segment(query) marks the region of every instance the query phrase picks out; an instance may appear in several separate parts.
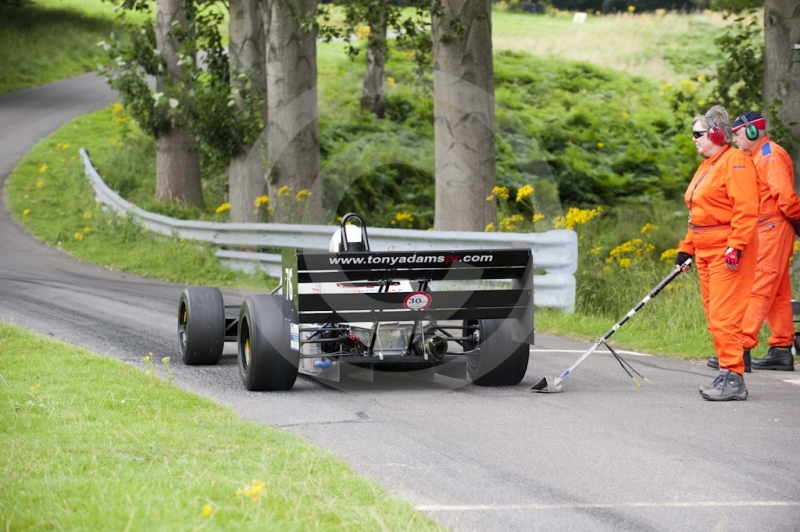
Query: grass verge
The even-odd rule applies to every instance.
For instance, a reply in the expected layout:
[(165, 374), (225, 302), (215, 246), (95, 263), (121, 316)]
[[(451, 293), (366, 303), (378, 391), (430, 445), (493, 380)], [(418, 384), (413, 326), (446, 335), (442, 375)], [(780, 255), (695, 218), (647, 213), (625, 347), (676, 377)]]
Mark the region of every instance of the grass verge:
[(289, 433), (237, 419), (232, 411), (170, 385), (153, 374), (167, 371), (169, 363), (157, 362), (147, 374), (132, 366), (0, 322), (0, 371), (10, 386), (0, 385), (0, 445), (5, 450), (0, 455), (0, 525), (4, 530), (72, 529), (117, 530), (438, 530), (439, 526), (404, 502), (393, 499), (379, 485), (356, 476), (350, 468), (328, 453)]
[(46, 244), (60, 249), (79, 259), (116, 269), (172, 282), (258, 289), (270, 289), (278, 283), (263, 273), (246, 274), (221, 267), (215, 255), (215, 247), (208, 244), (149, 233), (126, 218), (110, 214), (94, 201), (94, 192), (85, 175), (78, 154), (77, 140), (100, 160), (112, 164), (128, 164), (117, 149), (121, 144), (122, 129), (111, 120), (110, 108), (74, 119), (36, 145), (21, 161), (6, 183), (6, 202), (13, 216), (31, 233)]

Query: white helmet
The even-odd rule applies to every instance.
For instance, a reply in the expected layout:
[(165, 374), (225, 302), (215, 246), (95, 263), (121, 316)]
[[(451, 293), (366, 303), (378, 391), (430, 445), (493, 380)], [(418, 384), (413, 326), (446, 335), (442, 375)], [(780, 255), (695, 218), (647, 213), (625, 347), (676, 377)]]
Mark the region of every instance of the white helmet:
[[(347, 242), (351, 244), (354, 243), (362, 243), (362, 233), (361, 228), (355, 225), (346, 225), (345, 227)], [(341, 229), (337, 228), (331, 238), (329, 246), (329, 252), (334, 253), (342, 251), (340, 247), (342, 242), (341, 233)]]

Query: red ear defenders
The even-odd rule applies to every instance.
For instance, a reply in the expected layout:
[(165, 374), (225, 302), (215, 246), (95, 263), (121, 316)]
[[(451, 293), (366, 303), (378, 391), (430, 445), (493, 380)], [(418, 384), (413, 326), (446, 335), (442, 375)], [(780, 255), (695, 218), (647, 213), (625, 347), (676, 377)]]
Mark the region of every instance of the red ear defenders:
[(743, 114), (739, 116), (745, 125), (745, 132), (747, 139), (751, 140), (756, 140), (758, 137), (758, 130), (756, 126), (749, 122), (746, 116)]
[(707, 115), (704, 115), (709, 127), (707, 134), (709, 139), (713, 143), (717, 145), (721, 145), (725, 143), (725, 136), (721, 128), (717, 127), (712, 119)]

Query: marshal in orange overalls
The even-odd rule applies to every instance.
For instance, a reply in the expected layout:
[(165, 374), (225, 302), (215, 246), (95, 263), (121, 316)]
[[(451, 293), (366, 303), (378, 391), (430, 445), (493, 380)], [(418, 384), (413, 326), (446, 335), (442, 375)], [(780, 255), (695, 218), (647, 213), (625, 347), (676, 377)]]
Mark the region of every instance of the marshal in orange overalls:
[[(758, 255), (758, 178), (752, 159), (743, 152), (726, 146), (714, 155), (704, 160), (695, 174), (685, 194), (685, 201), (689, 209), (689, 227), (686, 237), (679, 245), (678, 250), (694, 256), (701, 287), (701, 294), (708, 324), (721, 369), (727, 369), (743, 375), (744, 371), (742, 344), (742, 322), (750, 297)], [(737, 271), (729, 271), (724, 262), (725, 252), (728, 247), (742, 251)]]
[(771, 331), (769, 346), (791, 346), (794, 341), (794, 328), (791, 301), (792, 297), (789, 268), (795, 237), (794, 229), (785, 218), (800, 219), (800, 201), (793, 187), (794, 173), (791, 159), (785, 150), (766, 137), (753, 151), (751, 156), (759, 176), (759, 223), (758, 228), (759, 248), (755, 279), (743, 322), (743, 347), (750, 350), (758, 345), (758, 334), (766, 318)]

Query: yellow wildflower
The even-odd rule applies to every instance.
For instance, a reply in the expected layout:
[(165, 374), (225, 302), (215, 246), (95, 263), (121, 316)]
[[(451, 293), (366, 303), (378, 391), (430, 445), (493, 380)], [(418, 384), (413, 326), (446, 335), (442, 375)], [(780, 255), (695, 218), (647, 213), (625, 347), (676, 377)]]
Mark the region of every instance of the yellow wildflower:
[(357, 35), (360, 40), (365, 40), (369, 37), (370, 33), (370, 27), (367, 25), (359, 25), (356, 29), (356, 31)]
[(390, 76), (386, 78), (386, 80), (387, 84), (392, 88), (396, 88), (397, 84), (396, 79)]
[(255, 501), (257, 500), (261, 492), (265, 487), (265, 483), (259, 480), (254, 479), (251, 485), (243, 487), (235, 492), (238, 497), (243, 495), (248, 497)]
[(707, 79), (705, 75), (700, 75), (697, 77), (697, 81), (700, 83), (706, 83)]
[(501, 229), (504, 231), (511, 231), (516, 229), (516, 224), (523, 221), (524, 217), (520, 214), (516, 214), (509, 217), (503, 218), (500, 222)]
[(218, 207), (217, 207), (215, 211), (217, 213), (221, 213), (230, 209), (231, 207), (230, 203), (225, 202)]
[(211, 515), (212, 511), (211, 507), (208, 505), (206, 505), (203, 510), (202, 512), (202, 516), (204, 517), (208, 517)]
[(680, 83), (680, 87), (681, 89), (690, 93), (694, 93), (698, 90), (697, 89), (694, 83), (690, 80), (682, 80)]
[(589, 254), (594, 255), (599, 255), (601, 248), (602, 247), (599, 246), (595, 247), (589, 251)]
[(489, 223), (485, 228), (484, 232), (494, 232), (495, 230), (495, 228), (494, 223)]
[(80, 241), (84, 240), (82, 239), (84, 238), (82, 233), (80, 232), (76, 232), (74, 235), (74, 239)]
[(40, 173), (43, 173), (47, 171), (48, 167), (48, 165), (43, 163), (40, 167), (39, 170)]
[(619, 260), (619, 264), (621, 267), (626, 269), (630, 267), (631, 263), (631, 259), (627, 258), (624, 258)]
[(91, 230), (89, 226), (83, 228), (83, 232), (88, 234)]
[(603, 142), (597, 142), (597, 147), (601, 149), (605, 146)]
[(492, 201), (494, 198), (494, 194), (491, 194), (486, 197), (486, 201)]
[(302, 202), (306, 200), (311, 194), (311, 191), (308, 189), (301, 189), (303, 190), (299, 190), (295, 196), (295, 200), (298, 202)]
[(91, 211), (85, 211), (82, 216), (85, 219), (89, 219), (93, 216), (92, 215)]
[(22, 216), (25, 216), (29, 214), (30, 213), (30, 209), (25, 209), (22, 214), (24, 215)]
[(531, 196), (534, 192), (534, 188), (530, 185), (526, 184), (518, 190), (516, 198), (516, 202), (518, 203), (523, 200)]
[(291, 194), (291, 188), (286, 185), (284, 185), (279, 188), (277, 192), (279, 198), (282, 197), (286, 196)]
[(640, 232), (643, 234), (647, 234), (650, 231), (658, 229), (658, 226), (655, 225), (648, 222), (642, 227)]
[(535, 223), (536, 223), (546, 217), (542, 214), (540, 213), (535, 213), (532, 217), (532, 222)]
[(660, 257), (660, 260), (670, 262), (675, 260), (677, 256), (678, 250), (676, 249), (668, 249), (663, 252)]
[(254, 203), (254, 207), (259, 207), (264, 204), (268, 203), (270, 201), (268, 196), (266, 195), (262, 195), (260, 196), (255, 198)]
[(162, 364), (167, 365), (169, 363), (170, 359), (170, 357), (168, 356), (162, 358)]
[(619, 245), (613, 249), (609, 253), (609, 258), (618, 257), (626, 253), (632, 253), (636, 251), (642, 243), (642, 240), (637, 238), (630, 240)]
[(636, 9), (635, 6), (631, 5), (629, 5), (627, 9), (629, 13), (633, 13), (635, 10)]
[(399, 222), (406, 222), (411, 223), (414, 219), (412, 214), (407, 212), (400, 212), (396, 214), (395, 219)]
[(44, 186), (45, 182), (44, 178), (43, 177), (39, 177), (41, 178), (38, 178), (36, 184), (36, 188), (40, 189)]
[(672, 89), (673, 85), (672, 83), (666, 83), (661, 86), (661, 90), (663, 91), (667, 91), (671, 89)]
[(495, 186), (492, 190), (492, 194), (496, 195), (504, 200), (508, 200), (509, 198), (509, 193), (508, 188), (499, 186)]
[(571, 208), (565, 216), (557, 216), (553, 222), (555, 228), (565, 228), (571, 230), (578, 226), (583, 225), (599, 215), (604, 210), (599, 206), (594, 209), (580, 209), (575, 207)]

